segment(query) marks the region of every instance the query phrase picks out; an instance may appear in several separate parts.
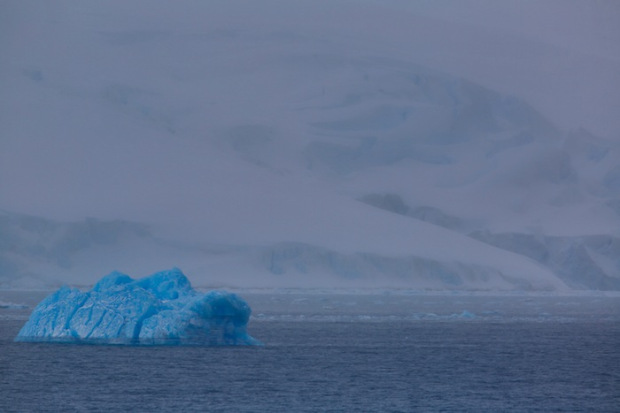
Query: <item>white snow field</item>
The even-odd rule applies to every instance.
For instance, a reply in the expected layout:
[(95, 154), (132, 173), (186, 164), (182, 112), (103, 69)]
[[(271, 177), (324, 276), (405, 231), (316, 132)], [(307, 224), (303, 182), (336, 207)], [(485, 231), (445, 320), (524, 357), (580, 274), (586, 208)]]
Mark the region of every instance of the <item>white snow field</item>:
[[(619, 290), (620, 281), (620, 59), (603, 43), (589, 53), (579, 41), (572, 47), (517, 30), (450, 19), (447, 12), (393, 2), (186, 2), (178, 6), (140, 1), (60, 3), (5, 2), (0, 8), (0, 94), (0, 288), (46, 288), (64, 283), (89, 285), (113, 269), (141, 276), (177, 265), (199, 286), (393, 288), (432, 290)], [(619, 35), (617, 29), (608, 28), (605, 39)]]

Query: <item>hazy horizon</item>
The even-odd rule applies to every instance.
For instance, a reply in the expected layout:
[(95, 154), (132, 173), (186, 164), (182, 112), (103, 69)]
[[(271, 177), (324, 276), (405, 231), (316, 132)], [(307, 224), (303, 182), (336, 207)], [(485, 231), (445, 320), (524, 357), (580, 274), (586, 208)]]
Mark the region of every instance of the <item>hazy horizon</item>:
[[(620, 27), (620, 5), (612, 1), (323, 1), (269, 2), (82, 2), (4, 1), (0, 7), (0, 91), (4, 98), (0, 107), (0, 210), (4, 212), (0, 281), (12, 286), (19, 277), (91, 282), (107, 268), (125, 270), (138, 277), (158, 266), (183, 268), (188, 275), (218, 273), (220, 279), (255, 285), (339, 284), (403, 285), (420, 288), (616, 289), (620, 282), (620, 123)], [(122, 220), (146, 225), (144, 232), (134, 227), (40, 224), (35, 228), (9, 217), (22, 213), (61, 223)]]

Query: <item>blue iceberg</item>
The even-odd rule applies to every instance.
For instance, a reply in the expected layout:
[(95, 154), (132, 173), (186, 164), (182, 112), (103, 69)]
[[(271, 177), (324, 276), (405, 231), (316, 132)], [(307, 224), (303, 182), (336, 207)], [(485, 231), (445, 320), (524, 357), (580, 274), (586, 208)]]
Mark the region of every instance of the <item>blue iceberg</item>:
[(75, 288), (63, 287), (40, 302), (16, 337), (16, 341), (40, 341), (140, 345), (257, 345), (261, 343), (248, 335), (246, 329), (251, 310), (247, 303), (237, 295), (223, 291), (199, 292), (193, 289), (189, 281), (179, 269), (160, 272), (146, 278), (135, 280), (124, 274), (115, 271), (101, 279), (91, 290), (84, 292)]

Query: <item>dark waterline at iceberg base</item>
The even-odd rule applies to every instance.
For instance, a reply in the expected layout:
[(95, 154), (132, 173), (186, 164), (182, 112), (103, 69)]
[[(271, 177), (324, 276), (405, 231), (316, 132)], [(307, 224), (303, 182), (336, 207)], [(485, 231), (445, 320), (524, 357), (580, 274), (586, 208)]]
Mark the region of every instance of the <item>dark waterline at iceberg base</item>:
[[(8, 307), (0, 309), (0, 411), (15, 412), (42, 411), (368, 411), (582, 411), (613, 412), (620, 404), (620, 374), (613, 366), (620, 365), (620, 316), (618, 297), (545, 297), (509, 296), (499, 297), (372, 295), (272, 294), (243, 293), (256, 314), (249, 323), (249, 333), (267, 345), (260, 347), (124, 347), (12, 342), (31, 309)], [(2, 302), (31, 304), (37, 301), (11, 291), (9, 298), (0, 294)], [(460, 317), (466, 310), (472, 317)]]

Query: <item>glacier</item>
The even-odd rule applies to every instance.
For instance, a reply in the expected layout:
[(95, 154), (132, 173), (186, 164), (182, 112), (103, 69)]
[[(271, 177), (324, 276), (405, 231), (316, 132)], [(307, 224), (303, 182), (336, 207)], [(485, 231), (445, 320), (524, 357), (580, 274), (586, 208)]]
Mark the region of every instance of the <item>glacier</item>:
[(249, 305), (237, 295), (224, 291), (213, 291), (202, 293), (192, 288), (190, 281), (178, 268), (156, 273), (148, 277), (136, 280), (121, 272), (113, 272), (104, 277), (88, 291), (64, 286), (38, 304), (14, 341), (39, 342), (43, 341), (135, 345), (261, 345), (259, 341), (250, 336), (246, 329), (251, 312)]
[(482, 30), (424, 16), (427, 6), (405, 6), (398, 1), (347, 2), (327, 9), (321, 2), (301, 1), (239, 6), (202, 4), (162, 9), (123, 6), (125, 2), (106, 2), (87, 8), (39, 8), (13, 1), (3, 14), (12, 24), (1, 26), (8, 63), (0, 71), (0, 126), (0, 175), (8, 180), (0, 194), (0, 289), (57, 289), (61, 284), (92, 285), (114, 265), (131, 274), (151, 274), (174, 263), (196, 277), (191, 280), (198, 287), (215, 284), (246, 288), (383, 288), (456, 291), (509, 291), (620, 290), (620, 119), (615, 110), (620, 104), (620, 61), (575, 50), (573, 40), (559, 46), (533, 37), (530, 25), (520, 27), (521, 38), (499, 26)]

